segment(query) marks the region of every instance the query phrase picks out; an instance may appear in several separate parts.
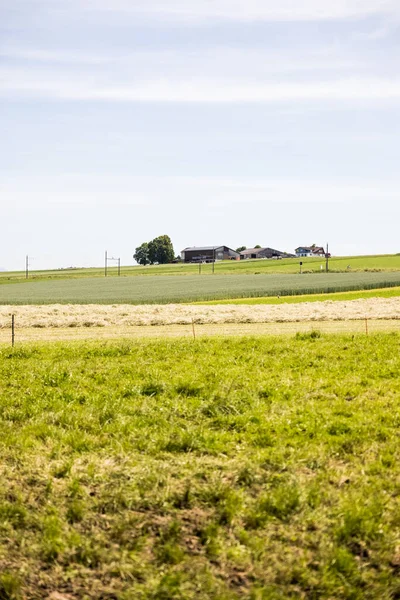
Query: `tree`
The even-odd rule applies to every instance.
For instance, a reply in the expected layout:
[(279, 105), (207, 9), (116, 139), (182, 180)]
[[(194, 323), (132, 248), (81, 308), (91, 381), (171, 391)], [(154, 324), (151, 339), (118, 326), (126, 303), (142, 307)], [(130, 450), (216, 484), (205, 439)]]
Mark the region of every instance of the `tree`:
[(148, 247), (148, 253), (149, 259), (151, 264), (157, 263), (160, 264), (164, 264), (171, 263), (175, 258), (173, 246), (170, 237), (166, 235), (163, 235), (156, 238), (149, 242)]
[(247, 249), (247, 247), (245, 246), (241, 246), (237, 248), (236, 251), (237, 252), (239, 253)]
[(149, 243), (145, 242), (135, 249), (135, 253), (134, 253), (133, 257), (137, 263), (144, 266), (150, 263), (149, 252)]
[(259, 245), (254, 246), (255, 249), (258, 249), (262, 247)]

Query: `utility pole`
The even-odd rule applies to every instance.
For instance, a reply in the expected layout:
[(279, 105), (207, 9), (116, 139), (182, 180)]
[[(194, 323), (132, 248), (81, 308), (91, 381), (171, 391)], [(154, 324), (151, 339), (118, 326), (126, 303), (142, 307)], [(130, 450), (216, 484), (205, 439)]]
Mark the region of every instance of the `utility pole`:
[(326, 271), (328, 274), (329, 270), (329, 246), (327, 242), (326, 253)]
[(108, 253), (109, 252), (105, 251), (105, 268), (104, 266), (105, 277), (107, 277), (108, 269), (108, 262), (110, 261), (117, 262), (118, 270), (118, 276), (120, 276), (121, 272), (121, 260), (120, 258), (108, 257)]
[(28, 279), (29, 275), (29, 258), (27, 254), (26, 256), (26, 260), (25, 269), (26, 275), (26, 279)]
[(213, 275), (215, 271), (215, 247), (213, 247), (213, 257), (212, 270)]

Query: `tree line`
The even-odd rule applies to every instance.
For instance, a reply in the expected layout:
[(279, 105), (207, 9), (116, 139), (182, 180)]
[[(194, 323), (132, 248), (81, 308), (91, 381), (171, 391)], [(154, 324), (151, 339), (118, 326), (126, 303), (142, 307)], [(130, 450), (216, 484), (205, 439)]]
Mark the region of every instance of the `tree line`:
[(141, 265), (154, 264), (167, 264), (173, 262), (175, 258), (173, 246), (170, 237), (167, 235), (162, 235), (148, 242), (145, 242), (136, 248), (133, 257), (137, 263)]

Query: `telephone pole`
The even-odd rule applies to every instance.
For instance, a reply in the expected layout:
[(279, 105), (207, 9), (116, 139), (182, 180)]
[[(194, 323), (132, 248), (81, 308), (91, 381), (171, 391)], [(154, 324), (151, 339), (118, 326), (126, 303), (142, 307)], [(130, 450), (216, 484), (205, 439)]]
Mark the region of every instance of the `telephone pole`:
[(328, 274), (329, 270), (329, 246), (327, 242), (326, 251), (326, 271)]
[(118, 270), (118, 276), (120, 276), (121, 272), (121, 260), (120, 258), (108, 257), (108, 253), (109, 252), (105, 251), (105, 265), (104, 269), (105, 277), (107, 277), (108, 266), (108, 262), (110, 261), (117, 262)]

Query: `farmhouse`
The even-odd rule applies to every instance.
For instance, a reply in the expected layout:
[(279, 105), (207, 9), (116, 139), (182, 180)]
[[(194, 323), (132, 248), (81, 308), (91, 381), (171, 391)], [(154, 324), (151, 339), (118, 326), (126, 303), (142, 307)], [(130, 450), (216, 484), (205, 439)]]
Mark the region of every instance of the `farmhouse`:
[(257, 248), (247, 249), (240, 252), (240, 260), (253, 259), (267, 258), (269, 259), (273, 258), (277, 259), (282, 258), (289, 258), (294, 256), (281, 251), (267, 247), (263, 248)]
[(239, 258), (239, 253), (224, 245), (218, 246), (188, 247), (181, 251), (182, 262), (189, 263), (210, 262), (224, 260), (234, 260)]
[(297, 257), (316, 257), (325, 256), (325, 251), (323, 247), (319, 247), (315, 245), (314, 245), (307, 247), (308, 246), (303, 246), (296, 248), (295, 252)]

